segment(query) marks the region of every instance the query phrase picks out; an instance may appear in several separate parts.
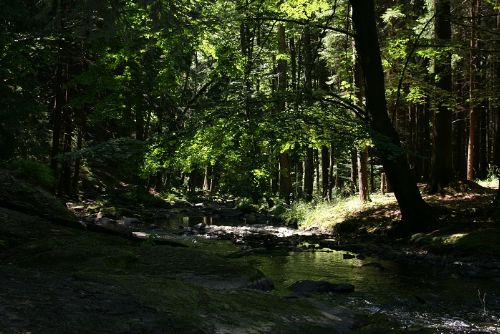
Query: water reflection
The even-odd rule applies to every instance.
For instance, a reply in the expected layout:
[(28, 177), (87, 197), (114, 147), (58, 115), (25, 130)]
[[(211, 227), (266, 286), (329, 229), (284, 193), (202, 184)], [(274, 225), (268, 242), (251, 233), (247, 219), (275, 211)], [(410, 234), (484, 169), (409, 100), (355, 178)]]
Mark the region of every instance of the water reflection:
[[(403, 329), (427, 328), (437, 333), (468, 333), (472, 331), (480, 331), (486, 333), (500, 333), (500, 288), (496, 282), (440, 276), (427, 268), (398, 266), (393, 263), (370, 258), (362, 260), (344, 258), (344, 252), (336, 251), (332, 252), (291, 252), (287, 254), (272, 252), (266, 255), (251, 256), (251, 262), (274, 281), (280, 294), (287, 294), (286, 287), (300, 279), (325, 280), (334, 283), (350, 283), (355, 285), (357, 291), (353, 294), (333, 296), (333, 301), (337, 303), (342, 302), (363, 313), (374, 314), (383, 314), (400, 323)], [(483, 313), (483, 307), (477, 295), (478, 290), (487, 292), (488, 300), (487, 313)], [(376, 263), (380, 265), (365, 266), (367, 263)]]
[[(276, 284), (277, 294), (288, 295), (287, 287), (299, 280), (325, 280), (334, 283), (350, 283), (356, 287), (356, 292), (349, 294), (324, 297), (335, 305), (344, 305), (361, 313), (375, 317), (382, 316), (398, 324), (400, 332), (425, 330), (434, 333), (500, 333), (500, 284), (492, 281), (445, 276), (438, 267), (404, 266), (374, 258), (358, 259), (355, 254), (339, 251), (324, 250), (291, 252), (283, 250), (274, 250), (243, 257), (238, 261), (248, 261), (260, 270)], [(227, 218), (216, 216), (187, 216), (177, 215), (155, 223), (163, 229), (184, 229), (188, 231), (193, 227), (206, 234), (213, 229), (224, 228), (227, 233), (254, 233), (259, 231), (269, 233), (271, 229), (275, 235), (283, 235), (291, 231), (280, 232), (278, 227), (248, 224), (241, 217)], [(199, 247), (208, 248), (220, 255), (226, 255), (237, 250), (230, 242), (218, 240), (210, 241), (198, 242)], [(487, 297), (484, 304), (478, 297), (478, 291)]]

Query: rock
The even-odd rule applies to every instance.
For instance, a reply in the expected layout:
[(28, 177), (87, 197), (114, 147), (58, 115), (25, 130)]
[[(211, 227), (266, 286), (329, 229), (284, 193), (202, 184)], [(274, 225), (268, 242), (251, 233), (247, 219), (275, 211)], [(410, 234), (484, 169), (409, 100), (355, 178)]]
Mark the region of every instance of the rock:
[(102, 217), (107, 217), (113, 219), (117, 219), (118, 217), (118, 210), (114, 207), (105, 207), (101, 208), (98, 214), (99, 215), (100, 213)]
[(121, 220), (124, 224), (129, 225), (140, 225), (144, 223), (140, 220), (140, 219), (132, 217), (127, 217), (123, 216)]
[(274, 289), (275, 287), (273, 282), (269, 279), (264, 277), (260, 279), (253, 281), (246, 286), (245, 288), (256, 290), (266, 291), (270, 291)]
[(377, 269), (381, 271), (385, 270), (386, 268), (379, 263), (375, 262), (370, 262), (368, 263), (362, 264), (361, 268), (362, 267), (372, 267)]
[(96, 222), (102, 225), (116, 224), (118, 222), (113, 219), (107, 217), (103, 217), (103, 218), (97, 220)]
[(289, 288), (292, 292), (298, 295), (307, 295), (317, 293), (337, 293), (354, 292), (354, 285), (348, 283), (344, 283), (336, 284), (324, 281), (301, 280), (292, 284)]
[(53, 195), (39, 187), (17, 178), (10, 172), (6, 170), (0, 169), (0, 206), (13, 210), (47, 219), (46, 220), (76, 227), (81, 227), (77, 222), (76, 217), (68, 210), (66, 206), (62, 203)]
[(348, 253), (344, 253), (343, 255), (343, 259), (351, 259), (356, 258), (356, 256)]
[(324, 248), (328, 248), (335, 249), (337, 246), (338, 248), (338, 241), (334, 239), (322, 239), (324, 240), (319, 240), (319, 245)]

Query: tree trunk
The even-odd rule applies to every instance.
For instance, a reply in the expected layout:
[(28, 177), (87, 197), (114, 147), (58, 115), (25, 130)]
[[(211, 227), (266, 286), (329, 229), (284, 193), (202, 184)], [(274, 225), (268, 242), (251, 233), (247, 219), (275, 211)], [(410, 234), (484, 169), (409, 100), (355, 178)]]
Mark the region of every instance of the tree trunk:
[[(361, 147), (354, 150), (357, 160), (353, 158), (353, 166), (356, 161), (357, 169), (357, 173), (359, 197), (363, 203), (369, 201), (368, 182), (368, 165), (368, 148), (366, 145), (365, 147)], [(354, 66), (353, 71), (353, 80), (355, 92), (356, 99), (356, 103), (361, 109), (363, 106), (363, 102), (364, 94), (362, 84), (362, 79), (363, 75), (361, 65), (359, 62), (359, 59), (356, 54), (355, 43), (353, 43), (353, 56), (354, 60), (353, 62)], [(356, 180), (353, 180), (354, 185)], [(355, 174), (353, 172), (353, 177)]]
[(351, 189), (352, 193), (356, 193), (358, 184), (358, 173), (357, 154), (357, 150), (358, 149), (354, 148), (351, 151), (351, 166), (350, 173)]
[[(312, 103), (312, 72), (313, 66), (311, 40), (311, 35), (309, 26), (306, 26), (304, 30), (302, 41), (303, 42), (304, 76), (304, 93), (306, 106), (310, 106)], [(304, 165), (304, 197), (306, 201), (312, 200), (314, 187), (314, 149), (311, 147), (307, 147), (306, 150)]]
[(350, 0), (353, 10), (352, 16), (355, 34), (356, 49), (359, 57), (363, 73), (367, 113), (373, 141), (377, 150), (380, 155), (384, 169), (392, 185), (401, 211), (402, 221), (399, 225), (396, 232), (400, 234), (406, 234), (416, 231), (427, 230), (433, 220), (430, 208), (423, 200), (412, 176), (397, 133), (393, 127), (387, 113), (387, 106), (385, 98), (385, 90), (384, 77), (378, 40), (373, 0)]
[[(280, 172), (279, 187), (280, 197), (284, 198), (288, 205), (290, 202), (290, 195), (293, 191), (290, 173), (291, 173), (291, 166), (289, 154), (286, 150), (285, 152), (280, 152), (279, 156)], [(287, 72), (287, 61), (281, 58), (278, 62), (278, 78), (279, 108), (280, 112), (286, 112)], [(282, 54), (286, 54), (288, 50), (286, 45), (285, 26), (281, 24), (278, 27), (278, 36), (279, 52)]]
[(63, 76), (62, 64), (58, 64), (56, 71), (56, 81), (55, 96), (53, 108), (52, 123), (52, 134), (51, 157), (51, 168), (57, 179), (59, 176), (59, 165), (57, 157), (60, 151), (60, 145), (62, 125), (62, 107), (64, 103), (64, 95), (62, 86), (63, 84), (62, 80)]
[(335, 146), (333, 142), (332, 142), (330, 146), (330, 164), (329, 162), (330, 167), (329, 174), (329, 178), (330, 182), (328, 190), (328, 200), (332, 200), (333, 196), (332, 195), (333, 188), (335, 184), (334, 177), (334, 173), (335, 157), (334, 152), (335, 154)]
[(358, 169), (359, 191), (359, 199), (363, 202), (369, 202), (368, 176), (368, 148), (366, 147), (362, 149), (358, 149), (357, 157), (358, 163)]
[(304, 193), (304, 197), (306, 201), (312, 200), (313, 189), (314, 177), (314, 153), (312, 147), (307, 147), (305, 156), (304, 165), (304, 187), (303, 185)]
[[(435, 75), (437, 78), (436, 86), (441, 94), (434, 117), (433, 128), (433, 142), (430, 192), (435, 193), (444, 189), (450, 181), (453, 175), (451, 150), (452, 118), (452, 114), (446, 102), (452, 90), (451, 63), (451, 55), (447, 50), (442, 59), (436, 59), (435, 64)], [(435, 38), (442, 43), (447, 44), (451, 41), (450, 5), (450, 0), (434, 0), (436, 13), (435, 18)]]
[(472, 0), (471, 9), (471, 31), (469, 55), (470, 56), (469, 63), (469, 100), (471, 104), (469, 122), (469, 131), (467, 153), (467, 180), (474, 180), (475, 176), (474, 169), (476, 162), (476, 156), (477, 148), (476, 144), (477, 132), (476, 134), (477, 126), (477, 115), (479, 111), (477, 106), (476, 95), (476, 89), (479, 66), (478, 41), (478, 33), (477, 31), (478, 21), (477, 17), (480, 10), (480, 0)]
[[(498, 186), (497, 193), (494, 203), (497, 207), (500, 206), (500, 107), (496, 106), (495, 114), (496, 120), (495, 138), (494, 149), (494, 160), (496, 167), (496, 171), (499, 182)], [(496, 82), (500, 82), (500, 55), (496, 54), (495, 72), (494, 74)], [(498, 10), (496, 20), (496, 32), (500, 32), (500, 10)], [(500, 45), (500, 41), (497, 41), (497, 46)]]
[(325, 200), (329, 199), (330, 179), (330, 157), (329, 150), (327, 146), (323, 145), (321, 148), (321, 166), (322, 174), (321, 172), (322, 178), (322, 198)]
[(319, 194), (321, 194), (320, 175), (320, 164), (319, 151), (318, 149), (314, 149), (314, 157), (315, 175), (316, 193)]

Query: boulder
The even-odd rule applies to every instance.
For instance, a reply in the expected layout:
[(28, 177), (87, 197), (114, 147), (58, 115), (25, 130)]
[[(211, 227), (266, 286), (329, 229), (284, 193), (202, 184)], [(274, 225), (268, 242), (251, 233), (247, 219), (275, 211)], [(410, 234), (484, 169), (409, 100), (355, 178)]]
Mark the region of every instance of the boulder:
[(43, 218), (55, 222), (65, 224), (74, 225), (75, 227), (79, 226), (76, 218), (66, 207), (62, 202), (58, 200), (55, 196), (41, 188), (16, 177), (6, 170), (0, 169), (0, 206), (27, 214)]
[(264, 277), (256, 280), (249, 283), (245, 288), (256, 290), (266, 291), (270, 291), (274, 289), (275, 287), (273, 282), (269, 279)]

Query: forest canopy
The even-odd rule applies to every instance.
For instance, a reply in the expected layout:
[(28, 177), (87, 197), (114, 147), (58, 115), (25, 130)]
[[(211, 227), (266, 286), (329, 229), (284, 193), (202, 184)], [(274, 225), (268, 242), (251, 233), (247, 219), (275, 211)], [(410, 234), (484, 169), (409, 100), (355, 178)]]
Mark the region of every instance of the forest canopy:
[(42, 169), (44, 185), (62, 196), (76, 196), (94, 179), (104, 179), (113, 184), (128, 183), (160, 193), (183, 192), (245, 197), (257, 202), (263, 198), (284, 201), (330, 199), (340, 194), (359, 192), (364, 200), (379, 187), (386, 172), (404, 214), (406, 201), (408, 216), (425, 208), (415, 182), (427, 183), (430, 192), (439, 192), (454, 180), (486, 178), (499, 172), (499, 148), (500, 4), (494, 0), (448, 0), (376, 1), (373, 8), (372, 1), (241, 0), (233, 1), (203, 0), (178, 1), (84, 0), (1, 1), (0, 21), (0, 164), (30, 171)]

